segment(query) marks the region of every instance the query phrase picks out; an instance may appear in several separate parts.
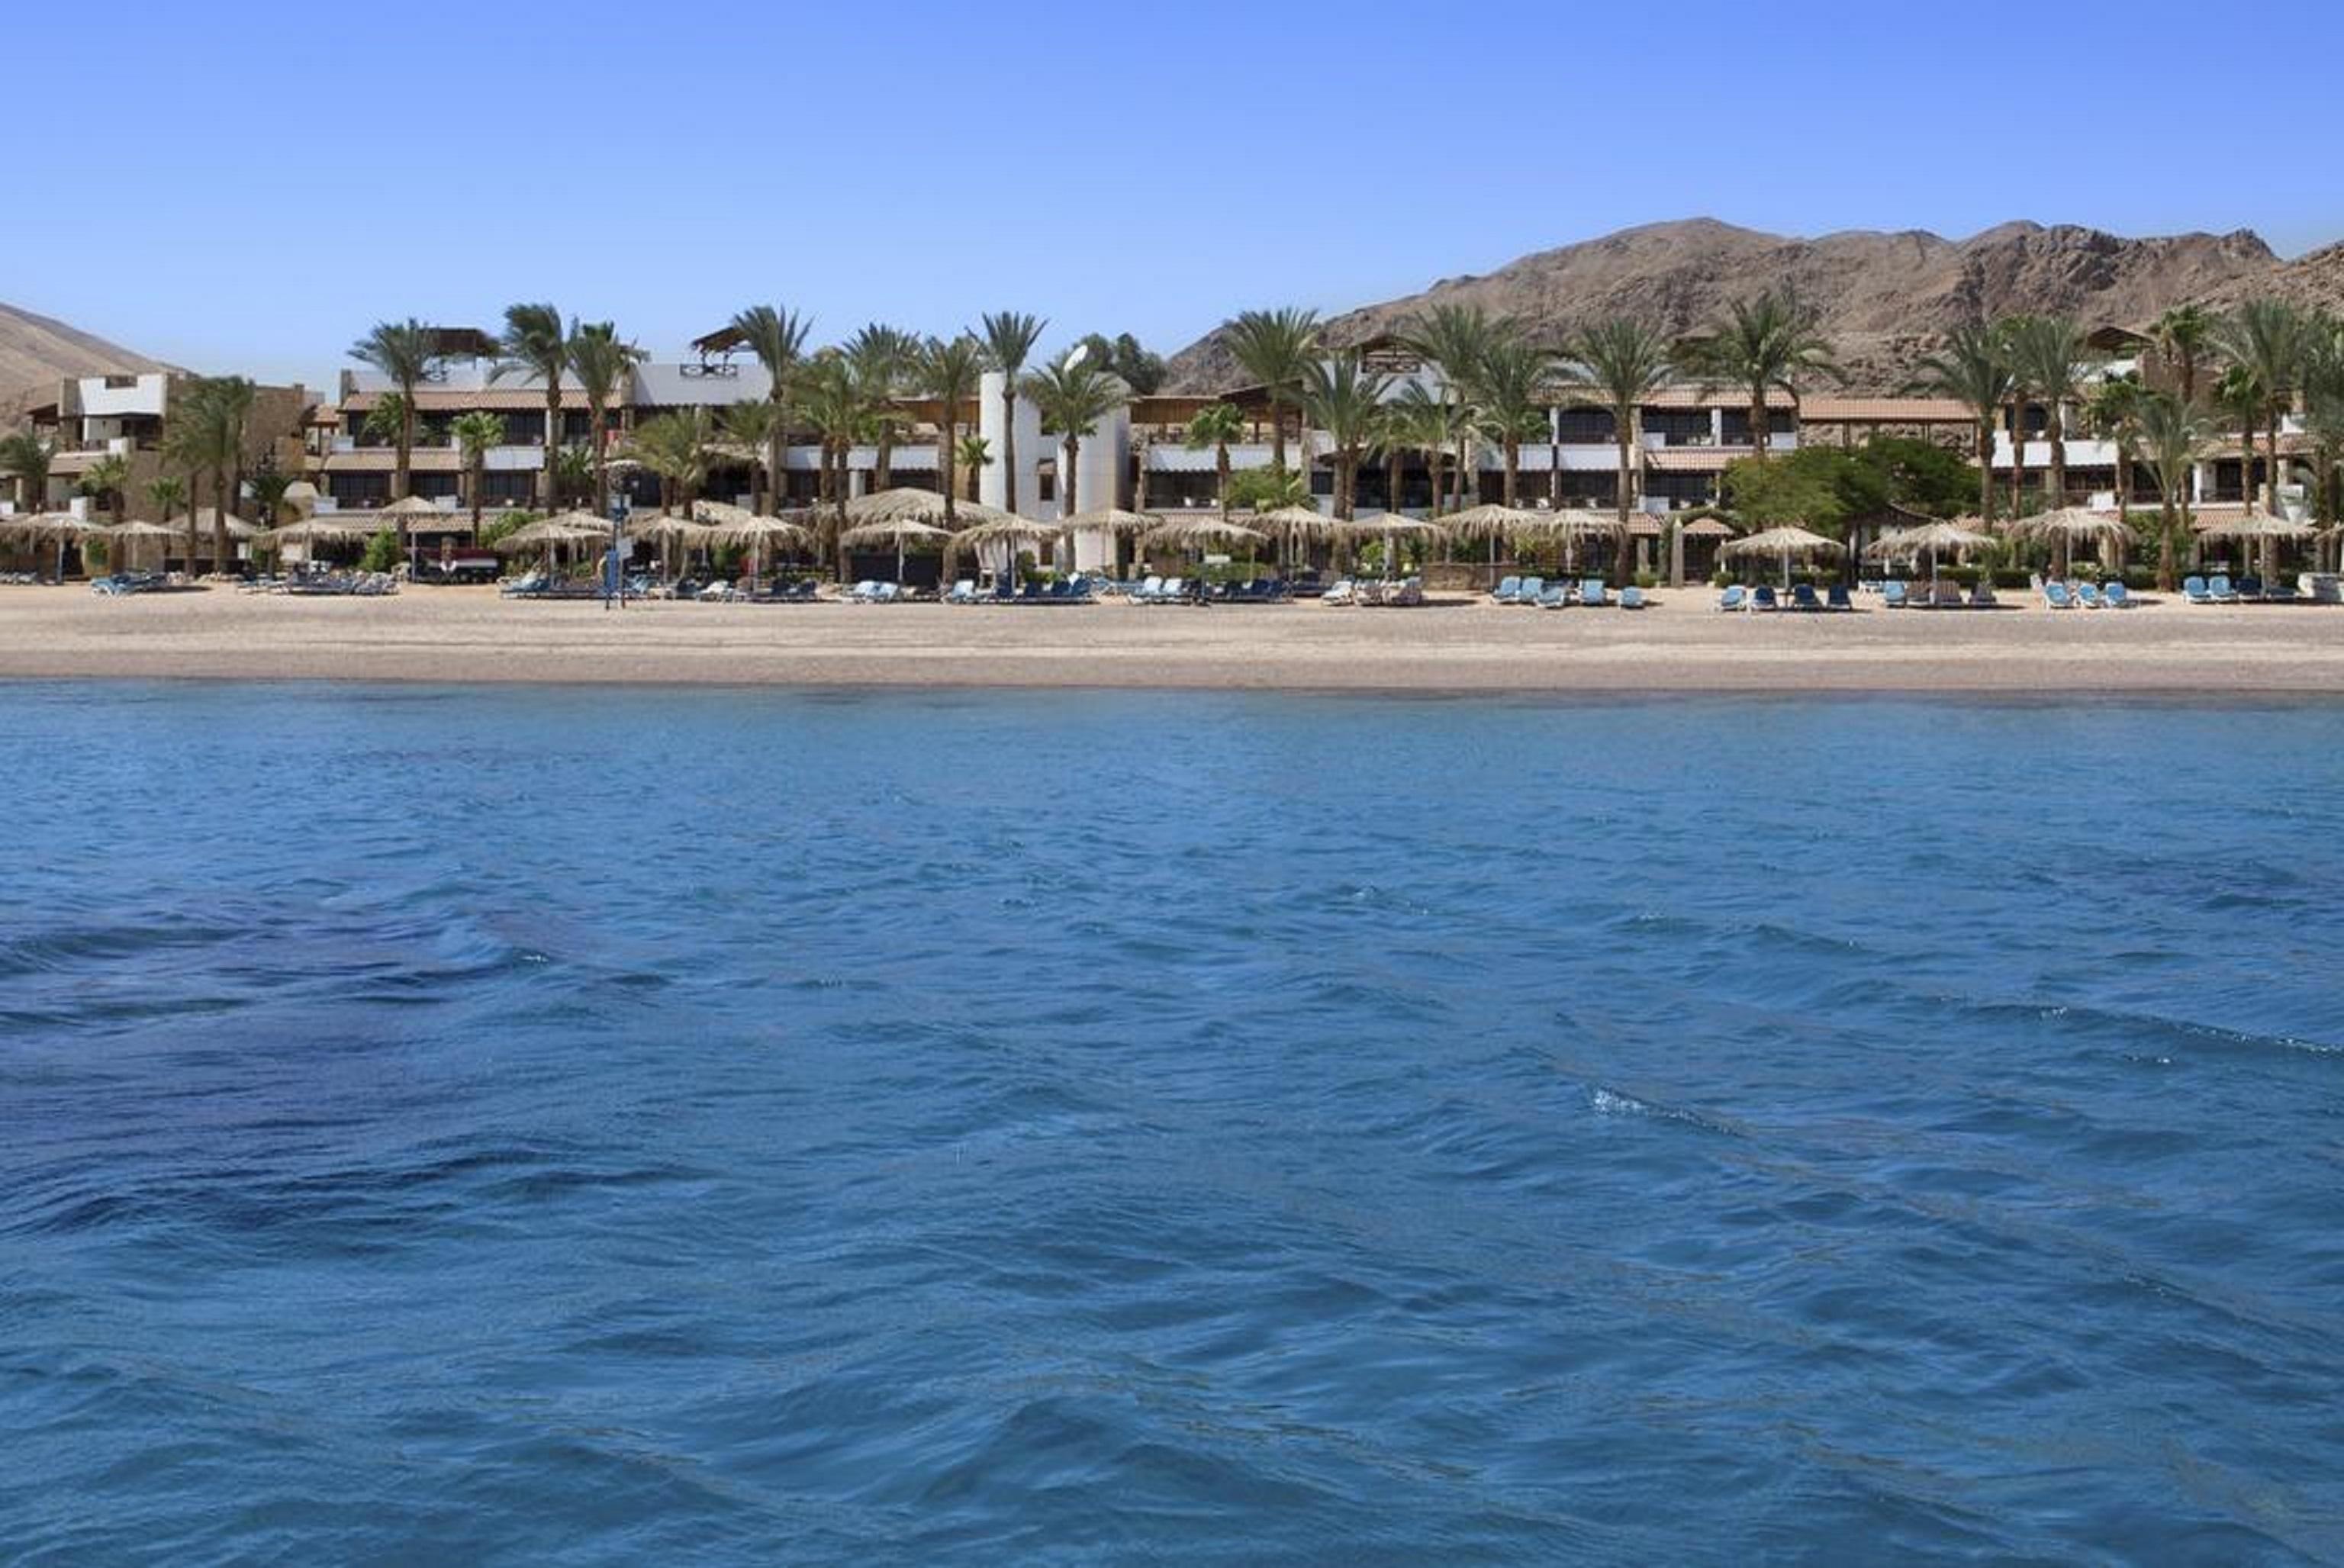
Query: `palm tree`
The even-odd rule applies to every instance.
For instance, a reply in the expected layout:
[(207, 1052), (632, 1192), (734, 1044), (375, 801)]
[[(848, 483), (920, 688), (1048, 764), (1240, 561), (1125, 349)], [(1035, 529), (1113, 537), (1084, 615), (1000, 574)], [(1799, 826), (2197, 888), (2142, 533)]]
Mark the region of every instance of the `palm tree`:
[[(158, 476), (145, 485), (145, 493), (149, 503), (155, 509), (157, 523), (167, 523), (179, 507), (188, 504), (187, 484), (175, 476), (166, 474)], [(190, 505), (190, 536), (192, 540), (194, 524)], [(190, 554), (187, 565), (192, 572), (194, 557)]]
[(1510, 508), (1517, 506), (1520, 455), (1523, 440), (1537, 438), (1550, 429), (1546, 405), (1555, 362), (1550, 352), (1521, 335), (1510, 334), (1491, 345), (1483, 355), (1477, 371), (1479, 423), (1485, 436), (1500, 443), (1503, 465), (1503, 503)]
[[(1281, 407), (1294, 406), (1299, 410), (1305, 379), (1321, 344), (1317, 311), (1291, 307), (1242, 312), (1223, 327), (1226, 344), (1248, 374), (1266, 389), (1271, 408), (1273, 437), (1273, 465), (1286, 467), (1286, 448)], [(1306, 444), (1303, 465), (1307, 470), (1310, 459)]]
[(708, 410), (702, 408), (688, 411), (672, 410), (644, 421), (631, 433), (630, 453), (662, 478), (663, 509), (672, 516), (688, 517), (693, 498), (708, 470), (713, 430)]
[[(230, 558), (227, 521), (236, 489), (240, 487), (239, 469), (255, 392), (254, 383), (242, 377), (200, 378), (187, 383), (176, 400), (164, 443), (166, 455), (193, 473), (207, 474), (212, 481), (214, 510), (214, 570), (224, 572)], [(197, 509), (189, 505), (191, 562), (196, 550)]]
[(438, 349), (435, 331), (412, 317), (402, 322), (379, 322), (349, 349), (349, 357), (370, 367), (395, 383), (400, 402), (392, 501), (404, 499), (409, 494), (411, 453), (414, 442), (417, 385), (424, 379)]
[[(2279, 424), (2291, 405), (2310, 335), (2306, 317), (2292, 306), (2276, 299), (2259, 298), (2242, 301), (2232, 313), (2215, 321), (2214, 337), (2218, 345), (2251, 379), (2258, 397), (2264, 420), (2268, 511), (2276, 516), (2282, 469), (2278, 446)], [(2250, 449), (2245, 478), (2248, 513), (2256, 511), (2257, 492), (2252, 480)], [(2267, 542), (2267, 561), (2275, 554), (2275, 541)]]
[(875, 419), (876, 444), (874, 485), (878, 491), (892, 488), (892, 453), (898, 417), (896, 400), (904, 394), (921, 361), (921, 344), (916, 337), (894, 327), (875, 323), (865, 326), (844, 347)]
[(1063, 470), (1059, 481), (1060, 518), (1071, 517), (1079, 510), (1076, 476), (1081, 438), (1094, 433), (1100, 420), (1128, 403), (1130, 392), (1125, 382), (1078, 349), (1024, 378), (1019, 389), (1037, 409), (1044, 429), (1060, 435)]
[(1004, 374), (1002, 399), (1005, 481), (1005, 511), (1017, 512), (1017, 459), (1015, 442), (1015, 398), (1024, 366), (1046, 324), (1044, 319), (1023, 313), (1002, 311), (983, 315), (980, 333), (990, 368)]
[(1655, 326), (1632, 317), (1616, 317), (1595, 322), (1571, 334), (1564, 345), (1566, 384), (1587, 389), (1609, 410), (1613, 422), (1618, 464), (1615, 492), (1619, 556), (1624, 563), (1634, 549), (1629, 531), (1639, 466), (1634, 460), (1641, 444), (1641, 407), (1667, 383), (1673, 369), (1670, 341)]
[(520, 303), (509, 306), (504, 314), (506, 328), (498, 343), (502, 358), (490, 369), (491, 382), (510, 375), (533, 376), (541, 382), (545, 402), (543, 478), (541, 504), (549, 511), (558, 507), (559, 480), (557, 453), (561, 443), (561, 379), (570, 367), (571, 332), (565, 330), (561, 311), (551, 303)]
[(2049, 461), (2048, 502), (2055, 509), (2067, 505), (2065, 432), (2066, 410), (2085, 398), (2085, 383), (2094, 367), (2085, 331), (2071, 317), (2053, 315), (2022, 317), (2012, 328), (2008, 346), (2015, 374), (2024, 389), (2044, 406)]
[(594, 510), (598, 516), (607, 516), (609, 509), (606, 444), (609, 413), (633, 366), (647, 359), (648, 354), (632, 342), (617, 339), (614, 323), (605, 320), (574, 327), (569, 348), (570, 369), (589, 403)]
[(1192, 450), (1211, 447), (1215, 451), (1217, 481), (1221, 519), (1227, 522), (1230, 510), (1229, 491), (1231, 477), (1230, 444), (1242, 435), (1245, 422), (1244, 411), (1235, 404), (1218, 400), (1199, 410), (1191, 419), (1185, 432), (1184, 444)]
[(2313, 444), (2317, 515), (2322, 524), (2334, 527), (2339, 511), (2339, 457), (2344, 455), (2344, 323), (2324, 315), (2315, 318), (2301, 376), (2305, 430)]
[(1454, 510), (1464, 508), (1469, 477), (1469, 446), (1478, 418), (1472, 411), (1479, 399), (1482, 362), (1492, 348), (1520, 332), (1511, 319), (1492, 318), (1478, 304), (1444, 303), (1433, 306), (1411, 322), (1402, 338), (1417, 354), (1441, 366), (1444, 399), (1460, 410), (1457, 418), (1449, 421), (1456, 457)]
[(2176, 582), (2178, 541), (2189, 534), (2188, 501), (2192, 470), (2214, 433), (2211, 420), (2199, 407), (2162, 390), (2145, 391), (2137, 400), (2133, 415), (2137, 446), (2157, 483), (2160, 496), (2158, 585), (2161, 592), (2172, 592)]
[(812, 322), (785, 309), (758, 304), (736, 313), (729, 325), (768, 373), (771, 382), (769, 396), (780, 411), (775, 429), (769, 434), (767, 467), (771, 475), (776, 508), (785, 489), (785, 450), (795, 378)]
[(505, 422), (500, 416), (484, 410), (465, 412), (451, 422), (450, 432), (458, 443), (467, 475), (467, 491), (474, 538), (479, 537), (484, 498), (485, 459), (490, 449), (506, 442)]
[(2114, 443), (2116, 450), (2116, 491), (2120, 521), (2129, 527), (2129, 498), (2134, 454), (2135, 424), (2143, 387), (2136, 373), (2107, 376), (2090, 390), (2086, 411), (2090, 430)]
[(120, 453), (107, 452), (93, 460), (76, 482), (76, 490), (96, 502), (111, 520), (120, 521), (122, 492), (129, 475), (129, 460)]
[(285, 495), (294, 481), (294, 476), (270, 467), (254, 475), (247, 484), (252, 494), (257, 517), (263, 525), (273, 528), (280, 522)]
[(45, 508), (47, 484), (56, 448), (28, 430), (16, 430), (0, 438), (0, 471), (8, 474), (15, 482), (17, 505), (27, 511), (37, 511)]
[(2235, 364), (2226, 368), (2216, 381), (2211, 399), (2212, 406), (2229, 418), (2240, 431), (2242, 453), (2241, 485), (2248, 511), (2252, 513), (2258, 489), (2254, 475), (2258, 435), (2266, 400), (2261, 385), (2248, 368)]
[(1356, 472), (1367, 447), (1375, 440), (1381, 424), (1384, 395), (1389, 384), (1389, 376), (1364, 369), (1357, 349), (1340, 351), (1330, 359), (1307, 361), (1300, 402), (1308, 420), (1329, 434), (1335, 446), (1334, 515), (1349, 521), (1355, 516)]
[[(831, 511), (826, 520), (834, 545), (845, 524), (848, 459), (854, 443), (870, 429), (869, 410), (859, 381), (842, 353), (834, 349), (816, 354), (802, 367), (795, 379), (804, 411), (821, 438), (818, 500)], [(846, 570), (843, 545), (839, 547), (838, 562), (842, 577)]]
[(1814, 311), (1800, 303), (1792, 293), (1769, 289), (1753, 299), (1734, 302), (1705, 336), (1685, 345), (1680, 356), (1682, 368), (1699, 381), (1704, 395), (1728, 386), (1746, 393), (1753, 456), (1762, 462), (1768, 458), (1771, 430), (1767, 395), (1776, 389), (1788, 394), (1796, 409), (1800, 381), (1818, 376), (1844, 379)]
[(739, 449), (752, 467), (754, 507), (759, 515), (772, 515), (771, 485), (778, 482), (779, 475), (768, 474), (767, 464), (773, 433), (780, 420), (779, 406), (766, 399), (730, 405), (722, 410), (717, 419), (717, 434), (727, 448)]
[(1975, 420), (1975, 456), (1979, 470), (1979, 516), (1982, 523), (1992, 521), (1994, 511), (1992, 465), (1995, 421), (2016, 392), (2016, 379), (2003, 334), (1981, 320), (1956, 326), (1941, 349), (1919, 361), (1910, 390), (1957, 400), (1966, 408)]
[(926, 393), (940, 401), (937, 450), (945, 506), (945, 527), (956, 527), (956, 501), (960, 421), (963, 406), (979, 396), (985, 360), (985, 346), (973, 335), (964, 332), (948, 340), (931, 337), (923, 347), (920, 367), (921, 382)]
[(1442, 510), (1444, 466), (1452, 443), (1460, 448), (1470, 438), (1470, 410), (1463, 401), (1443, 393), (1431, 393), (1420, 381), (1410, 380), (1392, 401), (1397, 419), (1409, 430), (1412, 442), (1427, 458), (1433, 512)]
[(971, 433), (959, 438), (956, 450), (959, 467), (968, 475), (969, 495), (965, 498), (974, 502), (978, 499), (982, 470), (994, 461), (990, 452), (990, 442), (981, 435)]
[(2160, 354), (2177, 373), (2181, 402), (2195, 406), (2197, 400), (2197, 373), (2200, 356), (2212, 339), (2213, 320), (2201, 307), (2192, 304), (2186, 304), (2167, 309), (2155, 325), (2151, 334)]

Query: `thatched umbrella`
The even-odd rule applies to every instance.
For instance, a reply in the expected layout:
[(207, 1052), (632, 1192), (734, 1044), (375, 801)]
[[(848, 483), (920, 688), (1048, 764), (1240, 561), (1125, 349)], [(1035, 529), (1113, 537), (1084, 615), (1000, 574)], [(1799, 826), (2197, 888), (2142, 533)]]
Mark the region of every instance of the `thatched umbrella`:
[[(1269, 536), (1257, 529), (1209, 518), (1167, 521), (1142, 536), (1142, 545), (1187, 551), (1213, 543), (1260, 542)], [(1277, 515), (1274, 511), (1256, 521), (1268, 521)]]
[(749, 543), (754, 545), (753, 576), (763, 579), (769, 543), (780, 543), (801, 549), (813, 542), (814, 531), (795, 515), (762, 515), (732, 504), (704, 501), (694, 503), (694, 518), (710, 528), (711, 536), (732, 543)]
[[(112, 525), (105, 531), (110, 541), (121, 541), (126, 545), (129, 541), (140, 539), (170, 539), (176, 536), (173, 530), (165, 525), (143, 519), (129, 519)], [(116, 562), (116, 570), (123, 570), (121, 563)], [(126, 549), (124, 553), (126, 561), (129, 552)]]
[(630, 521), (629, 531), (662, 541), (662, 553), (670, 562), (669, 577), (672, 582), (682, 575), (682, 558), (692, 546), (703, 545), (714, 539), (720, 531), (707, 523), (662, 511), (647, 517)]
[(1936, 585), (1938, 552), (1945, 550), (1957, 553), (1998, 542), (1993, 535), (1955, 522), (1940, 521), (1884, 533), (1863, 552), (1870, 559), (1884, 561), (1897, 558), (1917, 559), (1925, 551), (1928, 557), (1933, 594)]
[(410, 494), (389, 502), (377, 512), (378, 521), (389, 524), (398, 534), (401, 554), (409, 562), (408, 577), (414, 578), (411, 531), (417, 518), (441, 516), (441, 510), (432, 501)]
[(2311, 525), (2268, 514), (2250, 512), (2239, 518), (2203, 524), (2195, 529), (2199, 541), (2223, 539), (2243, 543), (2260, 543), (2264, 548), (2261, 570), (2275, 574), (2278, 542), (2299, 541), (2318, 536), (2319, 531)]
[[(838, 542), (849, 548), (894, 542), (897, 565), (895, 582), (902, 582), (907, 542), (913, 540), (948, 540), (955, 537), (948, 531), (909, 515), (907, 507), (893, 502), (884, 510), (894, 513), (885, 519), (867, 521), (841, 532)], [(927, 495), (940, 504), (942, 498), (928, 492), (898, 490), (880, 492), (879, 496)], [(858, 500), (874, 500), (868, 496)]]
[(1056, 538), (1065, 529), (1062, 522), (1032, 520), (995, 511), (992, 518), (951, 535), (952, 547), (1006, 544), (1009, 570), (1006, 578), (1013, 592), (1017, 585), (1017, 544)]
[(318, 515), (269, 531), (261, 536), (263, 541), (279, 551), (289, 542), (304, 545), (306, 559), (314, 563), (316, 545), (325, 542), (363, 541), (370, 536), (371, 531), (367, 525), (353, 520), (331, 515)]
[(51, 511), (11, 519), (12, 530), (36, 544), (44, 540), (53, 540), (56, 547), (56, 578), (62, 582), (64, 575), (64, 554), (69, 541), (103, 531), (102, 526), (70, 513)]
[(1844, 553), (1844, 546), (1836, 541), (1796, 526), (1780, 526), (1727, 542), (1720, 547), (1720, 558), (1736, 558), (1743, 556), (1781, 557), (1784, 589), (1789, 589), (1790, 562), (1793, 556)]
[(608, 539), (610, 527), (591, 513), (574, 510), (532, 522), (497, 541), (493, 547), (500, 552), (512, 553), (543, 545), (547, 569), (551, 571), (554, 549), (559, 545)]
[(2099, 547), (2115, 546), (2119, 554), (2131, 539), (2130, 524), (2118, 514), (2098, 512), (2084, 507), (2065, 507), (2014, 521), (2006, 526), (2011, 538), (2049, 541), (2056, 544), (2058, 571), (2063, 576), (2070, 568), (2073, 544), (2079, 540)]

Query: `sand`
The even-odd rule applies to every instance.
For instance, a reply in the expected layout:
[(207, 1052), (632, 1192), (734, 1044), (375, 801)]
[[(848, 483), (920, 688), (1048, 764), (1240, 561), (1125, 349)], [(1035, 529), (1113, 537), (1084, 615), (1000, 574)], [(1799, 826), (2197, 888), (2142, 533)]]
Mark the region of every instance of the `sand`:
[(419, 587), (382, 599), (314, 599), (242, 594), (230, 589), (112, 599), (68, 587), (0, 587), (0, 678), (320, 679), (437, 682), (1269, 688), (1610, 693), (1742, 691), (2039, 693), (2344, 693), (2344, 608), (2327, 606), (2191, 607), (2172, 597), (2120, 612), (2040, 610), (1722, 615), (1708, 591), (1681, 590), (1645, 612), (1509, 609), (1459, 596), (1421, 608), (1092, 606), (1066, 608), (640, 603), (611, 612), (594, 603), (505, 602), (490, 590)]

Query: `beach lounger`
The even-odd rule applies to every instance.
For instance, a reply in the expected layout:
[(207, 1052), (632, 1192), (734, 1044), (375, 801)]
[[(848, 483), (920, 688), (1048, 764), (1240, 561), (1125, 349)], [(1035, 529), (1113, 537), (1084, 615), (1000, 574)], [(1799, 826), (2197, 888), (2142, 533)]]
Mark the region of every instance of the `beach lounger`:
[(2300, 596), (2295, 582), (2282, 581), (2268, 584), (2264, 591), (2263, 597), (2266, 602), (2293, 603), (2297, 602)]
[(1519, 575), (1507, 575), (1502, 578), (1491, 593), (1492, 602), (1503, 604), (1516, 602), (1521, 596), (1521, 580)]
[(1773, 612), (1780, 608), (1774, 589), (1770, 585), (1762, 584), (1755, 588), (1753, 598), (1753, 610), (1760, 612)]
[(2124, 582), (2120, 581), (2110, 581), (2102, 588), (2102, 601), (2105, 606), (2111, 609), (2121, 609), (2130, 607), (2133, 603)]
[(1166, 581), (1156, 602), (1163, 603), (1181, 602), (1189, 596), (1189, 586), (1186, 579), (1175, 577)]
[(1640, 587), (1632, 584), (1622, 588), (1619, 599), (1619, 605), (1622, 610), (1639, 611), (1646, 607), (1646, 602)]
[(1541, 576), (1529, 576), (1521, 579), (1516, 598), (1509, 602), (1517, 604), (1535, 604), (1546, 590), (1546, 581)]
[(1567, 608), (1571, 602), (1570, 592), (1563, 584), (1553, 584), (1545, 589), (1539, 597), (1537, 604), (1540, 609), (1553, 610)]
[(2214, 602), (2221, 603), (2235, 603), (2238, 602), (2238, 594), (2228, 574), (2216, 574), (2208, 580), (2207, 590)]
[(2045, 582), (2042, 592), (2046, 607), (2055, 610), (2064, 610), (2074, 607), (2074, 602), (2065, 583), (2057, 581)]
[(1892, 580), (1883, 582), (1881, 591), (1884, 607), (1891, 610), (1905, 608), (1908, 604), (1905, 584), (1900, 581)]
[(2245, 574), (2238, 579), (2235, 589), (2240, 601), (2261, 601), (2265, 596), (2265, 586), (2263, 579), (2258, 574)]
[(2088, 610), (2096, 610), (2102, 607), (2100, 595), (2096, 586), (2089, 582), (2076, 584), (2073, 590), (2074, 602), (2080, 607)]
[(1322, 604), (1350, 605), (1356, 601), (1356, 586), (1352, 579), (1343, 577), (1329, 586), (1319, 596), (1319, 601)]
[(944, 602), (954, 604), (966, 604), (975, 602), (975, 582), (970, 579), (956, 580), (944, 598)]
[(1959, 609), (1964, 607), (1965, 602), (1960, 584), (1950, 579), (1942, 579), (1931, 589), (1931, 603), (1935, 608)]
[(1968, 599), (1968, 606), (1972, 608), (1997, 608), (1998, 602), (1991, 583), (1983, 575), (1971, 591)]
[(1749, 605), (1749, 596), (1743, 585), (1733, 584), (1724, 589), (1721, 594), (1717, 608), (1722, 612), (1745, 611)]
[(1589, 578), (1581, 580), (1578, 590), (1577, 603), (1582, 607), (1609, 607), (1610, 602), (1606, 587), (1601, 579)]
[(1803, 612), (1813, 612), (1821, 610), (1821, 602), (1812, 584), (1801, 582), (1792, 589), (1792, 609)]
[(1826, 607), (1833, 611), (1853, 611), (1853, 605), (1849, 592), (1845, 584), (1832, 584), (1828, 590), (1826, 597)]
[(2181, 586), (2187, 602), (2193, 604), (2212, 604), (2215, 601), (2204, 578), (2195, 575), (2185, 577)]

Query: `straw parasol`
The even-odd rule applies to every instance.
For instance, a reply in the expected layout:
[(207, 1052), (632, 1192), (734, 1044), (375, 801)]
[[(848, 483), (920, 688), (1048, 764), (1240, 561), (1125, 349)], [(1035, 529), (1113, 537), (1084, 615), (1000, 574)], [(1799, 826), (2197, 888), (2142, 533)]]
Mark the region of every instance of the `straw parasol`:
[(167, 541), (177, 537), (175, 531), (165, 525), (143, 519), (129, 519), (112, 525), (105, 531), (109, 540), (121, 541), (126, 543), (138, 539), (161, 539)]
[[(908, 487), (894, 487), (845, 501), (844, 508), (845, 516), (854, 524), (864, 525), (907, 521), (939, 526), (945, 519), (946, 498), (939, 492)], [(971, 511), (976, 503), (953, 502), (955, 515)]]
[(50, 511), (11, 520), (12, 531), (25, 536), (30, 542), (37, 543), (44, 539), (53, 539), (56, 546), (56, 575), (61, 582), (64, 575), (64, 555), (68, 541), (104, 531), (99, 525), (70, 513)]
[(1789, 586), (1790, 561), (1793, 556), (1844, 553), (1844, 547), (1838, 541), (1797, 526), (1781, 526), (1728, 541), (1720, 547), (1720, 558), (1738, 558), (1743, 556), (1781, 557), (1785, 589)]
[(1938, 521), (1884, 533), (1864, 551), (1866, 558), (1882, 561), (1896, 558), (1917, 558), (1925, 552), (1929, 561), (1932, 590), (1936, 585), (1938, 555), (1941, 551), (1959, 552), (1997, 542), (1993, 535), (1955, 522)]
[(2066, 568), (2073, 545), (2080, 540), (2098, 547), (2113, 546), (2120, 551), (2132, 537), (2129, 525), (2119, 514), (2097, 512), (2084, 507), (2065, 507), (2014, 521), (2006, 526), (2007, 533), (2015, 539), (2050, 541), (2057, 545), (2061, 571)]
[[(948, 540), (955, 537), (950, 531), (912, 515), (909, 502), (892, 501), (876, 510), (892, 514), (846, 530), (838, 536), (840, 544), (850, 547), (863, 547), (894, 542), (896, 554), (896, 582), (902, 582), (907, 543), (913, 540)], [(937, 503), (936, 516), (941, 517), (942, 497), (930, 492), (894, 489), (856, 500), (870, 501), (889, 497), (924, 496)], [(850, 516), (855, 503), (849, 501)]]
[(269, 531), (261, 536), (263, 541), (279, 550), (288, 543), (299, 543), (304, 547), (306, 559), (315, 561), (315, 546), (323, 542), (365, 541), (373, 531), (365, 524), (351, 519), (330, 516), (311, 516), (297, 522)]
[[(1213, 543), (1258, 542), (1269, 537), (1258, 529), (1209, 518), (1167, 521), (1144, 534), (1142, 543), (1146, 546), (1186, 550)], [(1267, 521), (1279, 515), (1276, 511), (1258, 517), (1257, 521)]]
[(543, 545), (550, 571), (554, 551), (557, 545), (604, 540), (609, 536), (609, 526), (592, 514), (574, 509), (529, 524), (497, 541), (492, 548), (507, 554)]
[(2195, 531), (2199, 538), (2236, 541), (2296, 541), (2312, 537), (2319, 531), (2312, 525), (2267, 514), (2257, 513), (2228, 520), (2199, 524)]
[(393, 528), (398, 532), (402, 554), (412, 560), (411, 531), (414, 518), (440, 516), (440, 509), (430, 501), (410, 494), (388, 504), (378, 512), (378, 519)]
[(1089, 510), (1065, 520), (1062, 526), (1067, 530), (1112, 531), (1117, 533), (1141, 533), (1160, 525), (1164, 520), (1156, 514), (1114, 507), (1103, 507)]
[(796, 515), (763, 515), (731, 504), (703, 501), (694, 504), (694, 517), (709, 528), (709, 536), (727, 542), (753, 544), (755, 551), (753, 574), (763, 578), (769, 544), (782, 543), (797, 549), (811, 544), (815, 533)]
[(1007, 545), (1008, 581), (1013, 590), (1017, 583), (1017, 543), (1058, 538), (1075, 520), (1044, 521), (987, 509), (995, 515), (951, 536), (952, 547), (989, 545), (998, 543)]

